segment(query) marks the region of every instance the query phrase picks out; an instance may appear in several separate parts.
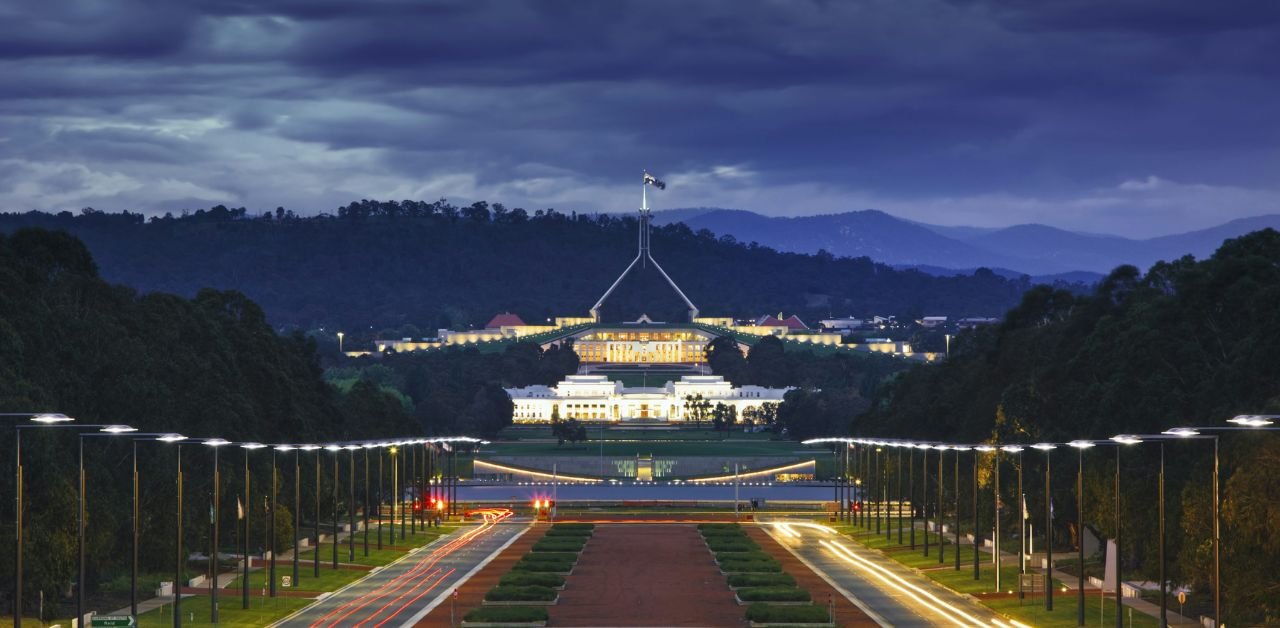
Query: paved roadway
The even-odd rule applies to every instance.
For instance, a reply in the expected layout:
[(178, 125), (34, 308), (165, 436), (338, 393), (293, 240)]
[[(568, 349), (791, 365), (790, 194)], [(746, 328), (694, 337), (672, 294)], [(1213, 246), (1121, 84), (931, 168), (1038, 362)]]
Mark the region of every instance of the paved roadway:
[(291, 627), (353, 627), (410, 626), (445, 599), (452, 589), (480, 568), (488, 560), (530, 528), (527, 522), (498, 521), (463, 528), (329, 595), (275, 625)]
[(1015, 625), (970, 598), (957, 594), (873, 550), (869, 550), (818, 524), (777, 521), (761, 523), (761, 527), (882, 626), (963, 625), (1003, 626), (1007, 628)]

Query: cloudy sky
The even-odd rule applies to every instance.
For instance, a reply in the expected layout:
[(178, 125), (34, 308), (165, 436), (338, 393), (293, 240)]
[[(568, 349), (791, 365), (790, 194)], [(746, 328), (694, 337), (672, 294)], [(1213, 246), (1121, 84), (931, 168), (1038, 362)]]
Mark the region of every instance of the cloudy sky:
[(535, 209), (627, 211), (636, 208), (640, 170), (646, 167), (668, 180), (656, 207), (731, 206), (780, 216), (875, 208), (934, 224), (994, 226), (1034, 221), (1079, 230), (1145, 236), (1201, 227), (1280, 210), (1280, 4), (1271, 0), (1058, 0), (680, 1), (170, 0), (10, 0), (0, 4), (0, 209), (179, 211), (217, 204), (317, 213), (360, 198), (487, 200)]

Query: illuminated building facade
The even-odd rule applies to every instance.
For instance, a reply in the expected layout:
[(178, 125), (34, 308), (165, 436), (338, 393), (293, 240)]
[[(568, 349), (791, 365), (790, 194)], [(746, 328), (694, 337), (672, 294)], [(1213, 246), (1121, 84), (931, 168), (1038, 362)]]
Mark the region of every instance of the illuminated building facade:
[[(681, 422), (694, 420), (686, 403), (689, 398), (700, 398), (712, 408), (717, 404), (732, 406), (740, 418), (767, 403), (781, 403), (785, 394), (790, 388), (770, 388), (752, 385), (736, 387), (719, 376), (687, 375), (658, 387), (626, 387), (620, 382), (609, 380), (605, 375), (571, 375), (555, 386), (538, 385), (505, 389), (513, 402), (513, 422), (518, 423), (549, 423), (554, 412), (563, 420), (574, 419), (585, 421), (642, 421)], [(709, 410), (703, 420), (710, 421)]]

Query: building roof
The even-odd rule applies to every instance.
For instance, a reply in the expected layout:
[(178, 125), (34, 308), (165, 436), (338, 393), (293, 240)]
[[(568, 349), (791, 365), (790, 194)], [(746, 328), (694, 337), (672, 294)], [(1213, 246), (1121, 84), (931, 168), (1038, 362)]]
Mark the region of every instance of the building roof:
[(525, 324), (519, 316), (508, 312), (504, 312), (496, 315), (486, 324), (485, 329), (498, 329), (505, 326), (524, 326)]
[(795, 330), (803, 330), (809, 328), (794, 314), (784, 319), (779, 317), (767, 315), (758, 320), (756, 324), (762, 327), (784, 327)]

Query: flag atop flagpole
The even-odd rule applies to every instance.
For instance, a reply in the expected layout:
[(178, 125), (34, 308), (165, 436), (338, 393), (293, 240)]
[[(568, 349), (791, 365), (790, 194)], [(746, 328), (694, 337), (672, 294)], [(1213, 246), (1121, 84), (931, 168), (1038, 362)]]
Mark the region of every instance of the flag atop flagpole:
[(644, 184), (651, 185), (658, 189), (665, 190), (666, 185), (665, 183), (646, 171), (643, 172), (643, 180)]
[(237, 520), (243, 520), (245, 515), (244, 510), (243, 504), (237, 495)]
[(1027, 508), (1026, 497), (1024, 493), (1021, 497), (1022, 517), (1025, 520), (1030, 520), (1029, 513)]

